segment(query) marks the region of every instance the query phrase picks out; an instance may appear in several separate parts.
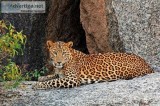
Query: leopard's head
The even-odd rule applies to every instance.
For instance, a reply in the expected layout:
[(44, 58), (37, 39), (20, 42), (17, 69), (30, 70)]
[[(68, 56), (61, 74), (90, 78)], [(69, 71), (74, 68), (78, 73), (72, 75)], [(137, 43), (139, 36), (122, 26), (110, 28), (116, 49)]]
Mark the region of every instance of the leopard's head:
[(47, 47), (49, 51), (49, 54), (51, 62), (53, 65), (55, 67), (60, 69), (63, 68), (64, 64), (71, 60), (72, 60), (72, 55), (70, 51), (71, 47), (73, 46), (73, 42), (64, 43), (64, 42), (59, 41), (57, 42), (47, 41)]

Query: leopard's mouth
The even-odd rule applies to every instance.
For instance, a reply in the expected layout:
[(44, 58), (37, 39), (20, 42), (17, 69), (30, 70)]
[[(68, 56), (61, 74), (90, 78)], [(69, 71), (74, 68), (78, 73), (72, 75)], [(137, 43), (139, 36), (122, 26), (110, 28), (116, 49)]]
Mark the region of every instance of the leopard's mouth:
[(63, 68), (63, 64), (61, 63), (57, 63), (53, 65), (56, 66), (54, 67), (61, 69)]
[(60, 69), (64, 67), (61, 65), (56, 65), (55, 67)]

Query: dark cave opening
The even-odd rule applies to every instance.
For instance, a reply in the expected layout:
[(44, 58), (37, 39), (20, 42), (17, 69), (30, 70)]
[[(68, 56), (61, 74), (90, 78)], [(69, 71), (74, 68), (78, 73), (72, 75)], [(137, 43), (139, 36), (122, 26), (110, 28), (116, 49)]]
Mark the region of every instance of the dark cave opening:
[(46, 40), (61, 41), (67, 42), (69, 41), (73, 41), (74, 45), (73, 48), (81, 51), (85, 53), (89, 53), (88, 52), (86, 44), (86, 39), (85, 32), (81, 24), (80, 19), (80, 0), (61, 0), (57, 1), (55, 0), (53, 1), (52, 2), (49, 10), (49, 14), (47, 19), (46, 34)]

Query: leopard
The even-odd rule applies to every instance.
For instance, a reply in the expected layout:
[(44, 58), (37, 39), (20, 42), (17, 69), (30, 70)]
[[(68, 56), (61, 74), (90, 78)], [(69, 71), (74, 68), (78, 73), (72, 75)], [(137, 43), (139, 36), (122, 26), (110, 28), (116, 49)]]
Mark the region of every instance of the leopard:
[[(43, 89), (60, 88), (69, 88), (78, 87), (82, 85), (103, 82), (107, 81), (107, 82), (119, 80), (127, 80), (146, 75), (154, 72), (152, 68), (150, 66), (144, 59), (139, 56), (132, 53), (111, 52), (94, 54), (86, 54), (78, 50), (74, 49), (73, 48), (73, 43), (74, 42), (70, 41), (66, 43), (62, 41), (52, 42), (54, 41), (48, 40), (46, 43), (48, 51), (49, 51), (49, 57), (51, 62), (55, 69), (56, 69), (55, 74), (41, 78), (42, 79), (38, 81), (31, 87), (35, 90)], [(57, 79), (56, 75), (60, 76)]]

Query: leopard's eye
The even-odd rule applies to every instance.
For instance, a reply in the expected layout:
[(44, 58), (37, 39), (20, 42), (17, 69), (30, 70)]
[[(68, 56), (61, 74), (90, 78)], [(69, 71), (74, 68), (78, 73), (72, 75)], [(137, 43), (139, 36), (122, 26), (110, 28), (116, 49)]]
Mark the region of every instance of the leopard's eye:
[(53, 58), (50, 58), (50, 61), (54, 61)]
[(57, 52), (55, 51), (52, 53), (55, 55), (57, 55)]

